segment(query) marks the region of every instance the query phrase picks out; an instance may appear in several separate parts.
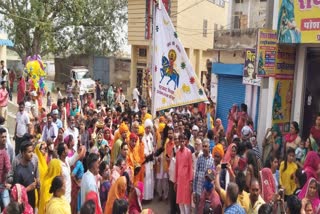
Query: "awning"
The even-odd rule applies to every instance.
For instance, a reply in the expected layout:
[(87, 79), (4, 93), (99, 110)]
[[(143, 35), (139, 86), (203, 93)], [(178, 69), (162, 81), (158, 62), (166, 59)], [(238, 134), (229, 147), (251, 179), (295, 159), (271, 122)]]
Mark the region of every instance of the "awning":
[(213, 63), (212, 69), (212, 73), (219, 75), (230, 75), (239, 76), (243, 76), (243, 64), (229, 64), (217, 63)]
[(6, 46), (13, 47), (14, 45), (14, 44), (11, 40), (7, 39), (0, 39), (0, 46)]

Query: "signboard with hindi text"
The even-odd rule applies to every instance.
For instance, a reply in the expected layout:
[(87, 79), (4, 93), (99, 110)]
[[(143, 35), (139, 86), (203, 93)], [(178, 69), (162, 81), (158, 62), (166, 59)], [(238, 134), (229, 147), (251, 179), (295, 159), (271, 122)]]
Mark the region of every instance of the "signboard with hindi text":
[(278, 37), (279, 43), (285, 43), (289, 44), (298, 43), (320, 43), (320, 0), (280, 0), (279, 6), (278, 23), (277, 29), (278, 31)]
[(274, 73), (276, 64), (277, 44), (277, 35), (275, 30), (265, 29), (259, 29), (257, 41), (256, 59), (255, 68), (255, 72), (256, 71), (258, 76), (268, 76)]

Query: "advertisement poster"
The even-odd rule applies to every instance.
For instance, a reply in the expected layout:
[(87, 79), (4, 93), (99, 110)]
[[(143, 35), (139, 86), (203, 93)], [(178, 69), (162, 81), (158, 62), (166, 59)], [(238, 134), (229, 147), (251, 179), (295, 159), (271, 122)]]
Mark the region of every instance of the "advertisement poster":
[(256, 50), (254, 49), (246, 49), (245, 56), (245, 60), (243, 74), (243, 84), (246, 84), (260, 86), (261, 80), (261, 78), (257, 76), (257, 74), (255, 71), (255, 66)]
[(276, 61), (275, 74), (287, 74), (292, 75), (294, 74), (295, 66), (296, 54), (296, 50), (294, 46), (280, 44), (278, 45)]
[(275, 90), (273, 99), (272, 118), (272, 124), (278, 124), (282, 132), (288, 132), (290, 128), (291, 109), (292, 105), (293, 91), (293, 75), (276, 75), (275, 84)]
[(275, 30), (263, 29), (259, 29), (257, 41), (257, 45), (255, 71), (256, 71), (258, 76), (268, 76), (274, 73), (276, 64), (277, 44), (277, 34)]
[(278, 21), (278, 27), (277, 25), (278, 33), (278, 37), (279, 43), (320, 43), (320, 2), (316, 0), (280, 0), (279, 8)]

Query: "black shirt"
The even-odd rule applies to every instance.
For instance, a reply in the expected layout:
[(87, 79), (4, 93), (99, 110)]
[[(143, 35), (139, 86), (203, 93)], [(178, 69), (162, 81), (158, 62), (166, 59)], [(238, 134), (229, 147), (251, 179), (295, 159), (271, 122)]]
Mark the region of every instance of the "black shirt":
[[(34, 182), (36, 178), (35, 169), (31, 161), (26, 165), (22, 165), (20, 162), (17, 166), (14, 177), (14, 184), (16, 184), (18, 183), (24, 186), (25, 187), (27, 187)], [(27, 192), (29, 204), (34, 208), (35, 208), (35, 190), (33, 190)]]

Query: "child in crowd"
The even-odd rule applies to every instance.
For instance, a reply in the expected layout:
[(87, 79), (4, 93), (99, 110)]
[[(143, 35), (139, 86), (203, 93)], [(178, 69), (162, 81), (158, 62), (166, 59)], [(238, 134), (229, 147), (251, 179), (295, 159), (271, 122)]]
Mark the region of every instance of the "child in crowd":
[(296, 162), (297, 160), (298, 165), (301, 165), (302, 167), (305, 158), (306, 156), (306, 154), (305, 141), (301, 141), (299, 144), (299, 145), (295, 150)]

